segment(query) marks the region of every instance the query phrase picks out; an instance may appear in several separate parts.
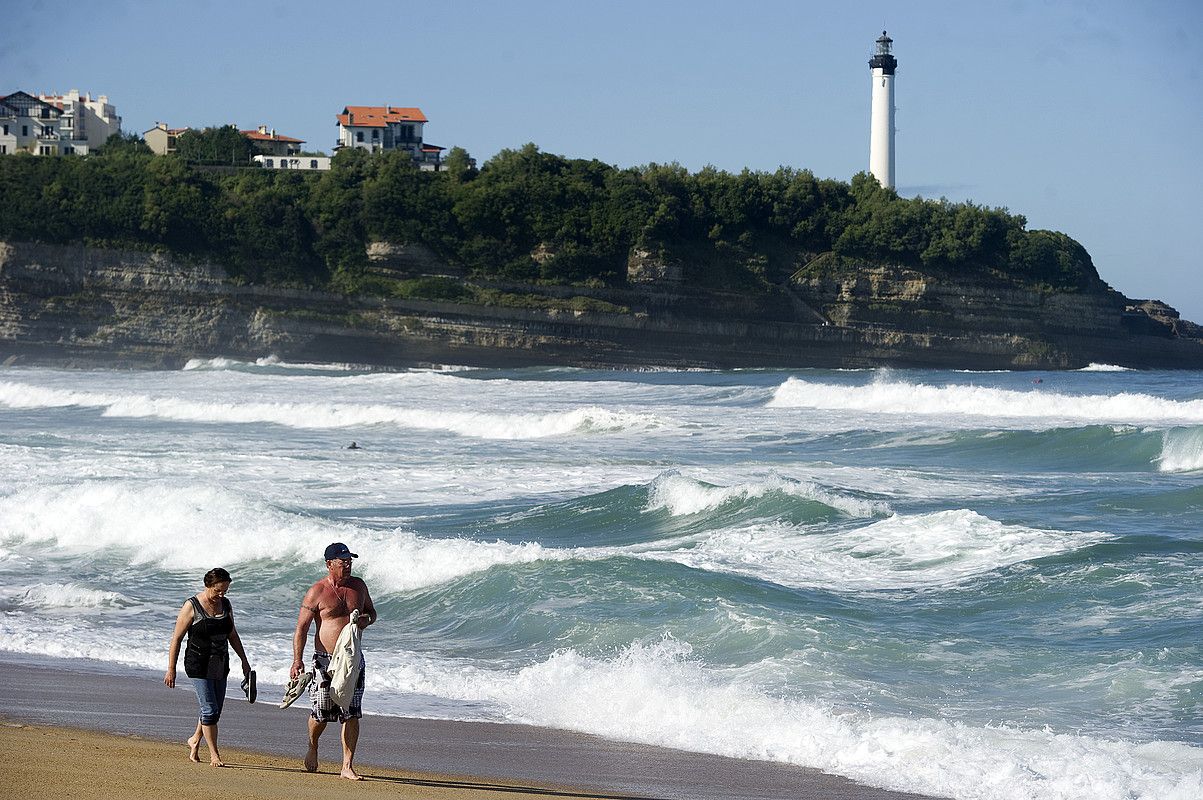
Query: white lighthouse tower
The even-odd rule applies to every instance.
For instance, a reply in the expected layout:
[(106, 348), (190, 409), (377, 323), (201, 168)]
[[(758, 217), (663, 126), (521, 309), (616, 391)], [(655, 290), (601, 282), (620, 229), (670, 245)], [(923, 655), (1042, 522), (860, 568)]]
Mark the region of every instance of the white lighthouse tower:
[(897, 61), (891, 52), (892, 40), (884, 31), (876, 41), (876, 51), (869, 62), (872, 78), (872, 99), (869, 171), (884, 188), (895, 188), (895, 128), (894, 79)]

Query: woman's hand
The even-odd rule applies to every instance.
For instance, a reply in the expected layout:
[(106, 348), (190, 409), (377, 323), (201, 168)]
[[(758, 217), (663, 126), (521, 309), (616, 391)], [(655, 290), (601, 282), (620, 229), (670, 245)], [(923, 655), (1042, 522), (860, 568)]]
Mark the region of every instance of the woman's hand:
[(176, 677), (176, 670), (172, 668), (166, 671), (164, 678), (164, 684), (169, 688), (174, 688)]

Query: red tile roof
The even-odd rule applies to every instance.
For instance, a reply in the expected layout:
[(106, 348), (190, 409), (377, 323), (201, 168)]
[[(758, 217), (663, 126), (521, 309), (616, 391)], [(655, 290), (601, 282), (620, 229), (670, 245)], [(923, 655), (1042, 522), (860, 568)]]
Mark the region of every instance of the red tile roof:
[(278, 134), (264, 133), (257, 130), (244, 130), (239, 132), (250, 139), (257, 141), (277, 141), (289, 143), (296, 143), (300, 144), (306, 141)]
[(404, 108), (388, 106), (347, 106), (337, 118), (338, 123), (345, 126), (366, 127), (386, 127), (389, 123), (406, 122), (419, 122), (424, 123), (428, 120), (419, 108)]

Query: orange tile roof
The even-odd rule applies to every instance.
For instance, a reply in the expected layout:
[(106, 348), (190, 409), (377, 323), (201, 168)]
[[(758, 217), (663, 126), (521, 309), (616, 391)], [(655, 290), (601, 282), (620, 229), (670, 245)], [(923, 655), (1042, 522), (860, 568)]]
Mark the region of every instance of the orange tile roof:
[(346, 106), (341, 114), (337, 116), (337, 121), (344, 126), (367, 127), (386, 127), (389, 123), (406, 122), (419, 122), (424, 123), (428, 120), (419, 108), (406, 108), (387, 106)]
[(277, 141), (291, 143), (303, 143), (306, 141), (278, 134), (274, 135), (270, 133), (263, 133), (257, 130), (244, 130), (239, 133), (250, 139), (258, 141)]

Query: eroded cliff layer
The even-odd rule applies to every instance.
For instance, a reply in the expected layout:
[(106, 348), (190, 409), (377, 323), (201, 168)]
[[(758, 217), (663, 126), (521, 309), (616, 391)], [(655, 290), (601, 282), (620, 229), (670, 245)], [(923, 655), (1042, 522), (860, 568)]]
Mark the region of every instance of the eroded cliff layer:
[(621, 312), (487, 306), (456, 303), (347, 297), (327, 292), (235, 285), (219, 265), (193, 262), (165, 254), (12, 242), (0, 244), (0, 360), (8, 363), (91, 364), (174, 367), (193, 357), (254, 358), (272, 354), (287, 360), (401, 366), (435, 363), (493, 366), (564, 365), (615, 367), (845, 367), (908, 366), (983, 369), (1076, 368), (1095, 361), (1144, 368), (1203, 368), (1203, 346), (1198, 327), (1179, 319), (1173, 309), (1154, 301), (1131, 301), (1106, 288), (1062, 294), (1021, 288), (1001, 280), (956, 281), (893, 268), (866, 268), (839, 275), (811, 274), (760, 295), (728, 295), (652, 285), (630, 289), (572, 290), (623, 307)]

